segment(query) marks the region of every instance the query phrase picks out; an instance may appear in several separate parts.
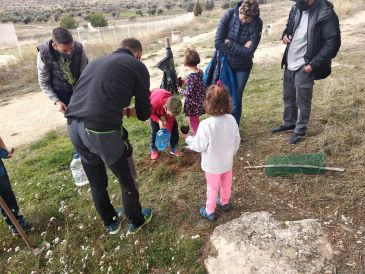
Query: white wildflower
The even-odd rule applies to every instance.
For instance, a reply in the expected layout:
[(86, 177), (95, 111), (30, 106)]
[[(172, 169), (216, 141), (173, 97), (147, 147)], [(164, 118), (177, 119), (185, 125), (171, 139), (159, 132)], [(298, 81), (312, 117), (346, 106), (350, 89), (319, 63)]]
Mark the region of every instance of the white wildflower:
[(52, 250), (48, 250), (45, 256), (45, 258), (50, 258), (51, 257), (53, 253)]
[(43, 242), (45, 243), (43, 244), (46, 249), (49, 249), (51, 245), (47, 242)]

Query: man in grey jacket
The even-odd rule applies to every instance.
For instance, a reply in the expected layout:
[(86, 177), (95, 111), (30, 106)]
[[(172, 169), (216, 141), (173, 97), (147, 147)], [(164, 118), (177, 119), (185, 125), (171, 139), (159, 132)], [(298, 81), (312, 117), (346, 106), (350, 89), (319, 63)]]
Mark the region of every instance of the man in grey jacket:
[(82, 44), (73, 40), (72, 34), (67, 29), (59, 27), (52, 30), (52, 39), (43, 43), (37, 47), (38, 51), (37, 61), (38, 77), (38, 81), (41, 89), (54, 104), (57, 105), (59, 111), (63, 113), (66, 111), (68, 104), (73, 93), (73, 89), (82, 72), (88, 63), (88, 59), (86, 53)]
[[(88, 64), (88, 59), (86, 53), (82, 44), (73, 40), (72, 34), (65, 28), (59, 27), (52, 30), (52, 39), (43, 43), (37, 47), (38, 53), (37, 58), (38, 80), (41, 89), (46, 95), (57, 107), (60, 112), (65, 113), (66, 111), (76, 84), (82, 72)], [(80, 174), (74, 175), (75, 183), (78, 187), (89, 183), (86, 176), (86, 175), (81, 166), (81, 161), (77, 152), (74, 152), (74, 158), (79, 164), (77, 169)]]

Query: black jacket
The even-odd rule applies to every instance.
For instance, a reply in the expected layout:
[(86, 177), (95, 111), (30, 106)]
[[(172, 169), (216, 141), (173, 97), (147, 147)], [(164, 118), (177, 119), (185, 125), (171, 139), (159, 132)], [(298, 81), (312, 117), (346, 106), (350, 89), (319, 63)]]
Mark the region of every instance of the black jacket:
[(130, 105), (132, 97), (135, 97), (135, 106), (138, 120), (146, 120), (150, 117), (151, 111), (151, 107), (149, 99), (150, 93), (150, 76), (146, 66), (135, 58), (129, 50), (125, 49), (118, 49), (116, 52), (99, 58), (89, 64), (83, 72), (76, 86), (65, 116), (68, 118), (76, 118), (83, 119), (88, 126), (97, 129), (119, 129), (122, 122), (122, 109)]
[[(317, 0), (314, 6), (309, 11), (309, 18), (307, 40), (308, 40), (307, 47), (307, 52), (304, 57), (306, 64), (310, 64), (313, 69), (312, 75), (313, 79), (317, 80), (327, 78), (331, 73), (331, 61), (337, 54), (341, 45), (341, 37), (338, 18), (333, 8), (333, 4), (326, 0)], [(282, 36), (289, 35), (293, 36), (300, 22), (301, 16), (302, 14), (295, 5), (291, 9), (286, 27)], [(290, 43), (286, 49), (282, 61), (282, 67), (287, 65), (287, 56)]]
[[(239, 19), (239, 8), (242, 3), (242, 1), (237, 4), (235, 8), (229, 9), (222, 18), (217, 28), (215, 39), (215, 48), (221, 52), (226, 54), (228, 62), (233, 71), (250, 71), (252, 67), (254, 54), (261, 39), (262, 27), (263, 23), (259, 16), (256, 16), (252, 22), (248, 23), (241, 23)], [(244, 47), (244, 44), (249, 41), (252, 41), (252, 46), (249, 48)], [(225, 43), (225, 39), (229, 39), (230, 41), (227, 46)]]

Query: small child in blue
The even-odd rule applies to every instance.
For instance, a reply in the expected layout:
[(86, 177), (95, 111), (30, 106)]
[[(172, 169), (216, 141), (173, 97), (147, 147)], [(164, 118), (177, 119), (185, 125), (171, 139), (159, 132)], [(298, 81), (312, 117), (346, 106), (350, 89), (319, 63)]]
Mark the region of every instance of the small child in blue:
[[(12, 157), (14, 149), (9, 151), (6, 147), (3, 141), (0, 136), (0, 196), (2, 197), (6, 204), (13, 213), (15, 217), (19, 223), (26, 232), (30, 231), (33, 227), (31, 223), (27, 222), (22, 215), (20, 215), (18, 206), (17, 201), (11, 186), (9, 178), (2, 159), (8, 159)], [(0, 206), (0, 211), (3, 216), (5, 221), (14, 235), (16, 235), (19, 233), (11, 221), (6, 214), (4, 210)]]

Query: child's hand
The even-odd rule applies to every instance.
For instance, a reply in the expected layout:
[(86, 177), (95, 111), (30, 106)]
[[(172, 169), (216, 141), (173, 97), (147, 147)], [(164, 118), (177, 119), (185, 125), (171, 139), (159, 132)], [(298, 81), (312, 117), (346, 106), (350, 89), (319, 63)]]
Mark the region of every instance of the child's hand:
[(10, 157), (11, 159), (14, 153), (14, 148), (13, 148), (9, 151), (8, 152), (8, 157), (7, 155), (8, 160)]
[(189, 135), (190, 134), (185, 134), (181, 133), (181, 136), (185, 141), (186, 139)]
[(166, 128), (166, 121), (159, 120), (159, 125), (160, 129)]

